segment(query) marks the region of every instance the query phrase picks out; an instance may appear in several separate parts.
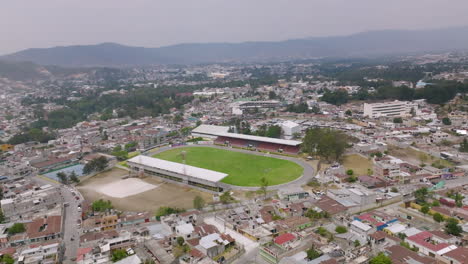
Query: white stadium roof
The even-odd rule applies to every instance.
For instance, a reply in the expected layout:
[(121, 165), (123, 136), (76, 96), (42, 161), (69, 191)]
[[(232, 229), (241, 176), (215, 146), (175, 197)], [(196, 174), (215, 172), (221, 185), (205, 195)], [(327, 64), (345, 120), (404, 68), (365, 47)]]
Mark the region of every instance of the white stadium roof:
[(295, 146), (302, 144), (302, 142), (300, 141), (293, 140), (289, 140), (274, 138), (264, 137), (258, 136), (248, 135), (233, 133), (219, 133), (218, 136), (222, 136), (227, 137), (242, 139), (255, 141), (266, 142), (270, 143), (286, 145)]
[(150, 157), (146, 156), (140, 155), (135, 157), (128, 160), (129, 162), (159, 169), (167, 171), (200, 179), (213, 182), (218, 182), (228, 176), (228, 174), (223, 173), (205, 169), (196, 167), (174, 162), (164, 160)]
[(230, 127), (226, 126), (207, 125), (201, 125), (196, 128), (192, 130), (192, 133), (200, 133), (205, 134), (216, 135), (220, 133), (227, 133)]
[(232, 133), (227, 132), (229, 127), (225, 126), (205, 125), (200, 125), (191, 132), (193, 133), (204, 134), (218, 136), (228, 137), (256, 141), (265, 142), (293, 146), (301, 145), (301, 141), (272, 138), (257, 136)]

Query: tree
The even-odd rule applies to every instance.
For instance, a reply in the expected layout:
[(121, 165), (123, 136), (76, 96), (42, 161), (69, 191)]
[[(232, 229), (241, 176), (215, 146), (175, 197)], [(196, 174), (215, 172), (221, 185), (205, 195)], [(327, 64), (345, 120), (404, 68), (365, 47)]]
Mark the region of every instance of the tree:
[(428, 189), (425, 187), (423, 187), (415, 191), (414, 195), (415, 197), (416, 203), (420, 204), (424, 204), (428, 195)]
[(162, 216), (163, 216), (180, 213), (184, 211), (183, 209), (161, 206), (163, 207), (158, 208), (157, 212), (156, 213), (156, 219), (159, 221)]
[(231, 195), (229, 191), (227, 191), (223, 193), (220, 197), (220, 201), (224, 204), (230, 203), (234, 201), (234, 199)]
[(394, 193), (397, 193), (398, 191), (399, 190), (395, 187), (392, 187), (390, 191)]
[(176, 241), (179, 246), (183, 246), (185, 242), (184, 238), (182, 237), (178, 237), (177, 236)]
[(263, 191), (263, 193), (266, 198), (267, 190), (269, 184), (268, 180), (264, 177), (262, 177), (261, 180), (261, 184), (260, 189), (262, 193)]
[(361, 245), (359, 240), (356, 239), (354, 242), (354, 247), (359, 247)]
[(459, 236), (463, 231), (461, 226), (459, 225), (458, 224), (458, 220), (457, 220), (453, 218), (448, 218), (446, 221), (445, 232), (452, 235)]
[(348, 109), (345, 113), (347, 116), (352, 116), (352, 111)]
[(433, 220), (439, 223), (445, 220), (444, 219), (444, 218), (440, 213), (436, 212), (433, 216)]
[(26, 230), (25, 225), (22, 223), (14, 223), (8, 230), (8, 234), (11, 235), (12, 235), (25, 232)]
[(83, 174), (88, 174), (95, 171), (97, 172), (102, 171), (108, 166), (108, 161), (106, 157), (102, 156), (93, 159), (87, 163), (83, 169)]
[(393, 123), (403, 123), (403, 121), (401, 117), (396, 117), (393, 119)]
[(445, 117), (442, 119), (442, 123), (445, 125), (451, 125), (452, 123), (450, 119), (451, 118)]
[(11, 255), (7, 254), (3, 254), (0, 258), (0, 263), (5, 264), (14, 264), (15, 262), (14, 258)]
[(302, 150), (312, 156), (316, 155), (320, 156), (328, 161), (335, 161), (340, 159), (348, 146), (348, 138), (343, 132), (335, 130), (324, 128), (313, 128), (308, 130), (303, 140)]
[(5, 217), (2, 209), (0, 207), (0, 224), (5, 222)]
[(313, 247), (311, 248), (306, 251), (307, 255), (307, 258), (309, 261), (317, 258), (321, 256), (321, 253), (314, 249), (316, 248)]
[(459, 151), (462, 152), (468, 152), (468, 142), (467, 138), (464, 138), (462, 143), (460, 145)]
[(346, 173), (349, 177), (350, 176), (354, 175), (354, 171), (351, 169), (350, 169), (346, 171)]
[(198, 210), (202, 209), (205, 205), (205, 200), (200, 196), (196, 196), (193, 201), (194, 208), (196, 208)]
[(75, 183), (79, 183), (80, 181), (77, 176), (75, 172), (76, 171), (72, 171), (69, 177), (70, 180)]
[(128, 256), (126, 250), (122, 249), (117, 249), (112, 252), (112, 262), (116, 262), (125, 258)]
[(377, 256), (373, 257), (369, 262), (369, 264), (392, 264), (392, 262), (391, 258), (384, 254), (385, 253), (380, 252)]
[(420, 211), (425, 215), (430, 211), (430, 210), (429, 206), (425, 205), (421, 207)]
[(346, 227), (344, 226), (338, 226), (335, 228), (335, 232), (339, 234), (343, 234), (347, 232), (348, 231)]
[(68, 184), (69, 180), (68, 181), (68, 176), (63, 172), (59, 172), (58, 174), (57, 172), (57, 177), (62, 184)]

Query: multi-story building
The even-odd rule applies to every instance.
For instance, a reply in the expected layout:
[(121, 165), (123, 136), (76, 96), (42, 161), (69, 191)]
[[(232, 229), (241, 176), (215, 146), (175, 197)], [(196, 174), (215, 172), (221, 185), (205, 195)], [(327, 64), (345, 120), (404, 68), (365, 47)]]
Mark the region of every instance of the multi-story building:
[(378, 177), (387, 178), (388, 180), (388, 178), (392, 179), (401, 176), (400, 165), (398, 164), (386, 161), (378, 161), (376, 162), (375, 162), (373, 167), (374, 169), (374, 175)]
[(418, 106), (410, 102), (404, 101), (400, 101), (396, 100), (391, 102), (373, 103), (364, 103), (364, 116), (373, 118), (382, 117), (399, 117), (406, 116), (410, 115), (412, 107), (415, 111)]

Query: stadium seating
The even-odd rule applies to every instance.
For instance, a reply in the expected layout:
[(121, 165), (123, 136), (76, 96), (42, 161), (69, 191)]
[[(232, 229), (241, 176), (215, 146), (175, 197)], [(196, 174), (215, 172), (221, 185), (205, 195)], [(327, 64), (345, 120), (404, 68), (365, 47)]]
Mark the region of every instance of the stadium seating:
[(280, 152), (281, 149), (283, 153), (292, 154), (297, 154), (301, 148), (298, 146), (293, 146), (264, 142), (249, 140), (240, 139), (220, 136), (220, 137), (216, 138), (215, 143), (217, 144), (224, 145), (227, 141), (232, 146), (245, 148), (250, 146), (257, 149), (265, 151), (274, 152)]

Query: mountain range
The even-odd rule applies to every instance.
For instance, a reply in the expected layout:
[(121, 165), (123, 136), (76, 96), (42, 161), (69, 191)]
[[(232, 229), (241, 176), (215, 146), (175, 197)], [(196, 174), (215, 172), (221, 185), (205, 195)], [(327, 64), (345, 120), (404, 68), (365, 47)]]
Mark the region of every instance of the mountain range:
[(27, 61), (43, 65), (53, 65), (69, 67), (98, 66), (124, 66), (170, 64), (189, 64), (235, 62), (262, 62), (331, 57), (349, 57), (409, 54), (428, 52), (463, 51), (468, 50), (468, 27), (458, 27), (428, 30), (394, 30), (372, 31), (343, 36), (307, 38), (273, 42), (214, 43), (192, 43), (153, 48), (127, 46), (114, 43), (105, 43), (94, 45), (66, 46), (47, 48), (33, 48), (2, 56), (0, 60), (19, 62)]

